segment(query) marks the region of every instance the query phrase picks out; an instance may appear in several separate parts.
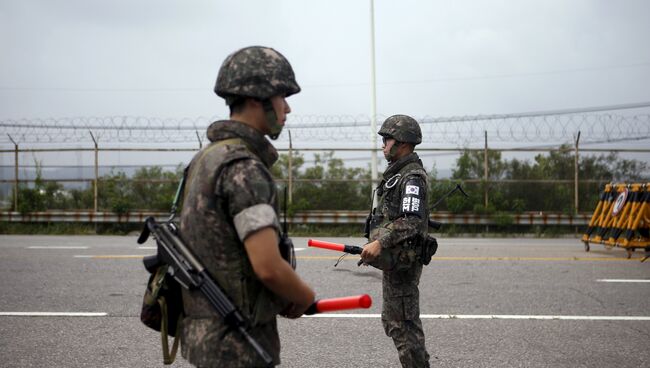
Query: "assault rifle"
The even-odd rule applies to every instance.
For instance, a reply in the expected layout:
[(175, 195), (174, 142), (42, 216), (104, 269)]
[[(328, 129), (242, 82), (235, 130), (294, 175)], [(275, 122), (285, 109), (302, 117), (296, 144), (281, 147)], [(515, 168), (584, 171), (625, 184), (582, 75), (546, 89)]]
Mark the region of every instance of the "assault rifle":
[(248, 333), (249, 323), (224, 292), (215, 282), (204, 267), (185, 245), (178, 235), (178, 230), (173, 222), (158, 224), (153, 217), (148, 217), (145, 221), (145, 225), (137, 242), (142, 245), (152, 233), (156, 240), (157, 246), (157, 254), (150, 256), (144, 257), (143, 262), (147, 270), (155, 272), (156, 268), (164, 264), (168, 265), (168, 272), (184, 289), (198, 289), (207, 299), (210, 304), (224, 320), (227, 325), (238, 330), (256, 352), (260, 356), (267, 366), (272, 366), (273, 360), (266, 350)]
[[(224, 320), (227, 325), (238, 330), (250, 345), (264, 361), (266, 365), (271, 366), (273, 361), (268, 353), (249, 333), (250, 322), (246, 318), (236, 307), (221, 288), (212, 278), (205, 268), (187, 247), (179, 236), (177, 227), (173, 222), (157, 223), (153, 217), (148, 217), (145, 221), (145, 225), (137, 242), (142, 245), (152, 233), (157, 243), (157, 254), (150, 256), (144, 257), (143, 262), (146, 269), (151, 273), (163, 264), (168, 266), (167, 273), (185, 289), (198, 289), (207, 299), (209, 303)], [(329, 311), (358, 308), (369, 308), (372, 303), (370, 296), (364, 294), (358, 296), (319, 300), (313, 303), (304, 314), (312, 314)]]

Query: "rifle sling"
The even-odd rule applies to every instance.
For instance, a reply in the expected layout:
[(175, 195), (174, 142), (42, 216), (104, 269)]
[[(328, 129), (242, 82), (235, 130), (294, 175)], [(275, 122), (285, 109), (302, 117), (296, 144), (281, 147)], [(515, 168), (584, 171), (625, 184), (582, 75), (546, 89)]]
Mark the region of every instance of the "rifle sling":
[(175, 360), (180, 340), (181, 322), (182, 324), (183, 314), (179, 314), (173, 345), (170, 353), (169, 349), (168, 334), (168, 315), (167, 304), (165, 298), (161, 296), (157, 299), (160, 305), (162, 317), (160, 330), (161, 334), (162, 345), (163, 355), (163, 361), (165, 365), (171, 365)]

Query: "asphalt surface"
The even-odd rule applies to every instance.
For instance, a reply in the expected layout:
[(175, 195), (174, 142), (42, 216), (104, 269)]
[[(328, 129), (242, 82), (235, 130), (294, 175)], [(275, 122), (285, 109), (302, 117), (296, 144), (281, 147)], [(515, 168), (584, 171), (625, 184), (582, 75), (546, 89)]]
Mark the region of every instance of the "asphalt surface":
[[(421, 311), (432, 367), (650, 367), (650, 278), (650, 260), (641, 264), (642, 252), (637, 251), (629, 261), (624, 250), (596, 245), (587, 253), (578, 239), (475, 239), (441, 238), (439, 252), (424, 270), (421, 281)], [(0, 367), (162, 367), (160, 335), (139, 323), (140, 304), (148, 275), (142, 266), (141, 257), (154, 253), (153, 249), (140, 249), (134, 237), (82, 236), (0, 236)], [(335, 268), (338, 253), (306, 247), (307, 238), (294, 238), (298, 257), (298, 273), (324, 298), (367, 293), (373, 297), (371, 309), (340, 312), (340, 316), (279, 320), (283, 367), (400, 367), (396, 351), (376, 315), (381, 312), (381, 272), (368, 267), (357, 267), (358, 256), (348, 256)], [(100, 316), (16, 316), (17, 312), (67, 312), (106, 313)], [(362, 238), (323, 239), (361, 245)], [(180, 356), (172, 367), (189, 367)], [(628, 280), (624, 282), (602, 282), (603, 279)], [(555, 319), (534, 319), (553, 315)], [(153, 247), (152, 240), (144, 246)]]

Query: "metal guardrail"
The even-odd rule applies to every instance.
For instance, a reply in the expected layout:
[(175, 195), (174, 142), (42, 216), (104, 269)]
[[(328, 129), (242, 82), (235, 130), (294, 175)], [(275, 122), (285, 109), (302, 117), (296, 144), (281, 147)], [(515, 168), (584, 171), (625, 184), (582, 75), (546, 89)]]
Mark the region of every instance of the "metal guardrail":
[(108, 223), (134, 223), (143, 222), (147, 217), (152, 216), (158, 219), (163, 220), (169, 218), (169, 213), (146, 211), (130, 212), (122, 214), (118, 214), (113, 212), (76, 211), (75, 211), (50, 211), (23, 213), (12, 211), (0, 211), (0, 221), (11, 222), (39, 223), (48, 222)]
[[(532, 225), (553, 226), (557, 225), (570, 226), (587, 226), (591, 218), (592, 213), (580, 213), (576, 215), (570, 215), (559, 213), (529, 212), (520, 214), (496, 215), (466, 214), (455, 214), (447, 212), (437, 212), (431, 215), (431, 219), (445, 224), (466, 225), (500, 225), (507, 224), (527, 226)], [(111, 212), (77, 211), (73, 212), (63, 211), (47, 211), (22, 214), (18, 212), (6, 211), (0, 211), (0, 221), (9, 222), (70, 222), (93, 223), (140, 223), (150, 216), (162, 221), (168, 218), (169, 214), (165, 212), (142, 211), (119, 214)], [(364, 224), (368, 211), (310, 211), (296, 213), (287, 219), (290, 224)]]

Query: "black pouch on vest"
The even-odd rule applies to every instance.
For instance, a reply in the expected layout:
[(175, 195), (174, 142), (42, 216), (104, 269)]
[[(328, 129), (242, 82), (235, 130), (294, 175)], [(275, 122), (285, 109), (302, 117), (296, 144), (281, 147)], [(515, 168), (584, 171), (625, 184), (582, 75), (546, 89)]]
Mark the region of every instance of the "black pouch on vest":
[(286, 260), (291, 266), (295, 271), (296, 267), (295, 251), (293, 243), (290, 237), (285, 232), (280, 235), (279, 248), (282, 258)]
[(427, 234), (427, 235), (422, 242), (422, 246), (420, 247), (418, 257), (420, 262), (424, 265), (428, 265), (431, 259), (436, 252), (438, 247), (437, 240), (433, 237)]

